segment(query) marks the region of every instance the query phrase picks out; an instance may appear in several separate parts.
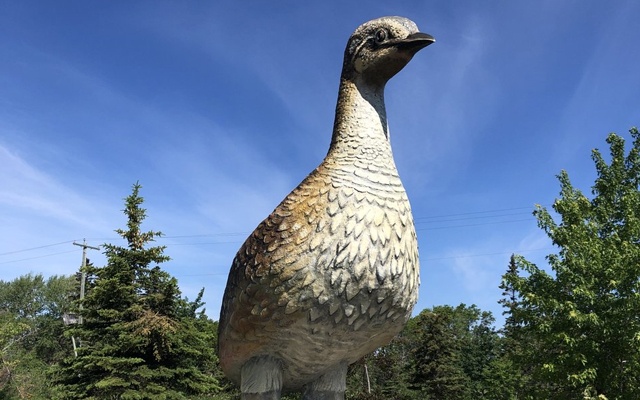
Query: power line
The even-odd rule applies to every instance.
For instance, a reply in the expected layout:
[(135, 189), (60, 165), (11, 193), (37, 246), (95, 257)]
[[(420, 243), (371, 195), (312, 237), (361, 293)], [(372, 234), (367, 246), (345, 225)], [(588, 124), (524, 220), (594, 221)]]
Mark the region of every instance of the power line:
[(448, 226), (433, 227), (421, 228), (416, 228), (416, 231), (426, 231), (444, 229), (471, 227), (490, 225), (497, 224), (509, 223), (518, 222), (522, 222), (526, 221), (531, 222), (531, 219), (516, 219), (518, 220), (499, 221), (483, 223), (475, 224), (456, 225)]
[(238, 236), (245, 236), (249, 234), (247, 233), (214, 233), (212, 234), (201, 234), (187, 235), (183, 235), (161, 236), (161, 238), (187, 238), (208, 237), (217, 237)]
[(13, 251), (2, 253), (0, 253), (0, 256), (8, 255), (13, 254), (24, 252), (46, 248), (60, 245), (65, 244), (67, 244), (74, 241), (70, 240), (72, 241), (67, 241), (56, 243), (44, 245), (39, 246), (20, 250)]
[[(440, 257), (424, 258), (420, 258), (420, 262), (431, 261), (437, 261), (458, 259), (480, 257), (487, 256), (506, 255), (527, 253), (539, 251), (552, 251), (553, 247), (543, 247), (545, 248), (526, 249), (488, 253), (469, 254), (463, 255)], [(212, 269), (221, 269), (221, 272), (214, 272), (191, 274), (173, 274), (171, 275), (177, 278), (186, 277), (219, 276), (224, 276), (228, 275), (229, 264), (224, 266), (217, 266)]]
[[(415, 217), (414, 220), (417, 226), (416, 231), (425, 231), (449, 229), (473, 227), (496, 224), (523, 222), (532, 220), (531, 218), (523, 219), (514, 219), (499, 221), (490, 221), (474, 224), (452, 225), (424, 227), (425, 224), (445, 223), (470, 220), (509, 217), (527, 214), (531, 214), (528, 212), (510, 212), (524, 209), (531, 210), (531, 207), (516, 207), (512, 208), (508, 208), (449, 214)], [(176, 235), (160, 236), (156, 240), (169, 239), (176, 239), (230, 237), (246, 237), (250, 232), (221, 232), (215, 233)], [(65, 241), (18, 250), (0, 253), (0, 256), (8, 255), (38, 250), (45, 248), (57, 246), (74, 242), (72, 240)], [(242, 243), (242, 240), (238, 241), (221, 241), (186, 243), (170, 243), (166, 245), (174, 246), (186, 246), (209, 245)], [(16, 260), (0, 262), (2, 264), (25, 261), (29, 260), (49, 257), (61, 254), (70, 253), (71, 251), (60, 252), (48, 254)], [(110, 241), (123, 239), (119, 237), (112, 237), (110, 238), (90, 238), (90, 240), (103, 240)]]
[[(525, 219), (518, 219), (502, 221), (494, 221), (482, 223), (457, 225), (429, 227), (416, 227), (416, 231), (429, 231), (446, 229), (450, 229), (472, 227), (500, 224), (522, 222), (532, 222), (533, 218), (527, 218)], [(228, 241), (206, 242), (182, 243), (167, 243), (166, 246), (182, 246), (205, 245), (209, 245), (242, 243), (244, 241), (240, 240), (241, 241)], [(164, 236), (159, 239), (190, 237), (192, 235), (186, 235), (184, 236)], [(435, 223), (444, 222), (453, 222), (458, 220), (452, 220), (448, 221), (434, 221)], [(249, 233), (244, 234), (233, 234), (236, 235), (246, 237)], [(213, 236), (215, 235), (196, 235), (200, 237)]]
[[(55, 253), (32, 257), (16, 260), (6, 261), (0, 262), (0, 264), (5, 264), (18, 262), (37, 259), (49, 257), (57, 255), (66, 254), (76, 252), (79, 250), (70, 250), (72, 251), (67, 251)], [(70, 242), (66, 242), (64, 243), (68, 243)]]
[[(495, 218), (508, 216), (523, 215), (528, 213), (516, 213), (514, 214), (495, 215), (487, 216), (456, 219), (433, 221), (415, 221), (417, 231), (426, 231), (443, 229), (464, 228), (489, 225), (510, 223), (517, 222), (532, 222), (533, 218), (526, 218), (512, 219), (504, 221), (491, 221), (474, 224), (455, 225), (443, 226), (422, 227), (418, 225), (446, 222), (455, 222), (483, 218)], [(243, 240), (235, 240), (220, 242), (203, 242), (181, 243), (166, 243), (165, 246), (191, 246), (217, 244), (225, 244), (242, 243), (251, 232), (242, 233), (238, 232), (235, 233), (206, 233), (194, 235), (180, 235), (160, 236), (155, 239), (156, 241), (166, 239), (202, 238), (213, 237), (228, 237), (233, 236), (242, 237)], [(101, 238), (104, 240), (118, 240), (123, 238)], [(424, 218), (432, 218), (430, 217), (421, 217)]]
[(209, 245), (230, 244), (236, 244), (243, 243), (243, 241), (239, 240), (235, 240), (237, 241), (214, 242), (205, 242), (183, 243), (167, 243), (164, 245), (169, 246), (188, 246)]
[(421, 258), (421, 261), (436, 261), (452, 259), (470, 258), (488, 256), (502, 255), (511, 254), (518, 254), (530, 252), (541, 251), (549, 251), (554, 248), (548, 247), (543, 247), (545, 248), (540, 248), (524, 250), (520, 250), (501, 252), (487, 253), (475, 254), (461, 255), (441, 257), (425, 258)]
[(520, 212), (518, 213), (497, 214), (493, 215), (467, 216), (462, 218), (438, 217), (425, 217), (415, 218), (414, 220), (415, 224), (422, 223), (451, 222), (460, 221), (480, 219), (496, 218), (513, 216), (530, 215), (532, 214), (528, 212)]
[[(437, 261), (451, 259), (471, 258), (475, 257), (499, 255), (510, 254), (518, 254), (546, 250), (550, 251), (554, 249), (546, 246), (545, 248), (527, 249), (508, 251), (504, 252), (484, 253), (461, 255), (441, 257), (421, 258), (421, 261)], [(76, 252), (80, 250), (71, 250), (73, 251), (68, 251), (50, 254), (18, 260), (0, 262), (0, 264), (4, 264), (43, 258), (56, 255)], [(227, 275), (229, 271), (224, 271), (217, 273), (193, 274), (177, 274), (173, 276), (180, 277), (205, 276), (216, 276)], [(223, 268), (228, 268), (228, 266), (224, 266)]]
[(414, 219), (431, 218), (445, 218), (470, 215), (479, 214), (494, 213), (510, 211), (521, 210), (526, 209), (531, 210), (531, 207), (517, 207), (515, 208), (511, 208), (499, 209), (489, 210), (470, 212), (451, 214), (421, 217), (414, 218)]

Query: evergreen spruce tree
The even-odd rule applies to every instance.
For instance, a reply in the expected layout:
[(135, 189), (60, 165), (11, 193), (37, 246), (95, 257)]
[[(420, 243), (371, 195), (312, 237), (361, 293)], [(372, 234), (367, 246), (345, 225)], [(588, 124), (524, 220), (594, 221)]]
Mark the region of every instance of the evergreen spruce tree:
[(521, 301), (518, 290), (513, 285), (514, 280), (518, 278), (518, 266), (520, 257), (512, 254), (506, 271), (499, 286), (502, 291), (502, 297), (498, 302), (504, 309), (503, 313), (505, 320), (502, 330), (500, 355), (493, 366), (492, 376), (490, 380), (495, 387), (501, 387), (502, 397), (494, 397), (504, 399), (525, 398), (532, 393), (531, 387), (537, 384), (531, 381), (531, 366), (526, 363), (536, 351), (535, 343), (531, 334), (526, 333), (533, 328), (524, 324), (519, 313), (521, 309)]
[(497, 302), (505, 308), (503, 313), (506, 317), (504, 326), (502, 332), (505, 337), (509, 338), (513, 338), (518, 330), (519, 326), (516, 315), (518, 308), (519, 300), (517, 291), (513, 285), (513, 278), (518, 276), (518, 267), (516, 261), (516, 256), (512, 254), (510, 260), (507, 271), (503, 277), (502, 281), (498, 288), (503, 289), (502, 298)]
[(457, 340), (453, 326), (453, 309), (448, 306), (440, 306), (432, 310), (426, 309), (414, 318), (412, 325), (416, 342), (412, 359), (411, 372), (411, 380), (412, 388), (420, 393), (418, 398), (435, 399), (464, 400), (467, 394), (468, 380), (461, 367), (460, 360), (461, 342)]
[(474, 305), (468, 306), (461, 304), (454, 309), (453, 316), (455, 322), (454, 327), (455, 336), (460, 344), (460, 357), (461, 367), (469, 381), (467, 385), (467, 399), (474, 399), (487, 398), (488, 394), (496, 391), (496, 387), (488, 387), (485, 376), (492, 363), (499, 354), (499, 337), (493, 326), (495, 321), (491, 313), (480, 309)]
[(111, 244), (104, 244), (107, 266), (100, 268), (87, 266), (88, 281), (86, 297), (82, 303), (82, 323), (69, 331), (80, 343), (77, 358), (72, 356), (60, 364), (53, 372), (58, 398), (69, 399), (183, 399), (190, 395), (210, 393), (218, 389), (217, 382), (212, 373), (216, 360), (210, 334), (202, 322), (206, 317), (195, 315), (201, 295), (194, 304), (182, 299), (176, 280), (158, 266), (170, 259), (164, 254), (165, 246), (146, 247), (162, 232), (141, 232), (141, 225), (146, 215), (145, 209), (141, 208), (144, 199), (139, 195), (140, 185), (136, 183), (130, 196), (126, 197), (124, 212), (128, 219), (127, 228), (115, 230), (128, 243), (124, 247)]

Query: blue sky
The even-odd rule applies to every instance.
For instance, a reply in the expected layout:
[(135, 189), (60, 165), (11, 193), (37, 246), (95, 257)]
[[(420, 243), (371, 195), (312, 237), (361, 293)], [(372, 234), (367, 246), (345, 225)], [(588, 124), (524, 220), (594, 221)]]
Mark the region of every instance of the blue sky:
[[(550, 205), (560, 190), (555, 175), (565, 168), (575, 185), (588, 193), (595, 177), (590, 152), (594, 147), (607, 151), (605, 136), (612, 131), (628, 138), (627, 129), (640, 123), (640, 29), (640, 3), (635, 1), (471, 1), (369, 1), (279, 2), (183, 1), (38, 2), (0, 1), (0, 279), (9, 280), (26, 273), (73, 274), (81, 263), (81, 249), (71, 243), (86, 239), (88, 244), (121, 243), (113, 230), (125, 227), (123, 200), (139, 180), (148, 214), (144, 229), (162, 231), (166, 236), (158, 241), (173, 260), (162, 266), (179, 280), (183, 293), (191, 298), (204, 286), (208, 314), (216, 320), (230, 262), (245, 236), (323, 159), (329, 145), (343, 51), (348, 37), (360, 23), (384, 15), (405, 15), (438, 41), (424, 50), (387, 86), (386, 99), (394, 155), (413, 207), (420, 244), (422, 282), (417, 310), (441, 304), (475, 304), (500, 318), (498, 283), (512, 253), (519, 253), (542, 266), (553, 248), (530, 215), (535, 204)], [(105, 265), (102, 253), (90, 250), (89, 257), (97, 265)]]

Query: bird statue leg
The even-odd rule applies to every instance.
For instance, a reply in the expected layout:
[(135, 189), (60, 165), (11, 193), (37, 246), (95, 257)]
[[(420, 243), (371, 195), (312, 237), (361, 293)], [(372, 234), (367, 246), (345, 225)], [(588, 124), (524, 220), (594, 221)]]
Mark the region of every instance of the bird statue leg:
[(241, 400), (279, 400), (281, 396), (282, 380), (282, 368), (280, 363), (276, 358), (265, 356), (252, 358), (243, 365), (241, 372)]
[(346, 388), (346, 379), (348, 364), (346, 363), (342, 363), (334, 367), (314, 381), (306, 385), (303, 397), (303, 400), (344, 400), (344, 396)]

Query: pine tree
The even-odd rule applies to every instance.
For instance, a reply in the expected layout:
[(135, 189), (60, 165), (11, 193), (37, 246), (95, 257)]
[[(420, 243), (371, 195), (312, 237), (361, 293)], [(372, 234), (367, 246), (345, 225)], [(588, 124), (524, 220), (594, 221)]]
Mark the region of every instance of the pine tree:
[(70, 330), (70, 334), (79, 339), (81, 344), (77, 358), (70, 357), (53, 372), (59, 398), (70, 399), (182, 399), (191, 394), (209, 393), (218, 389), (216, 380), (206, 369), (215, 363), (215, 355), (207, 333), (195, 313), (196, 304), (182, 299), (176, 280), (158, 266), (170, 259), (164, 254), (165, 246), (146, 247), (162, 232), (141, 232), (141, 225), (146, 216), (146, 210), (142, 208), (143, 198), (139, 196), (140, 184), (135, 184), (131, 195), (126, 198), (124, 212), (128, 219), (127, 228), (115, 230), (127, 243), (126, 247), (109, 244), (104, 244), (107, 266), (100, 268), (87, 266), (88, 288), (82, 307), (83, 323)]

